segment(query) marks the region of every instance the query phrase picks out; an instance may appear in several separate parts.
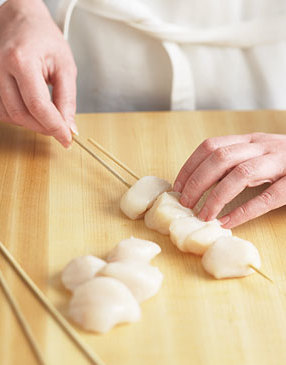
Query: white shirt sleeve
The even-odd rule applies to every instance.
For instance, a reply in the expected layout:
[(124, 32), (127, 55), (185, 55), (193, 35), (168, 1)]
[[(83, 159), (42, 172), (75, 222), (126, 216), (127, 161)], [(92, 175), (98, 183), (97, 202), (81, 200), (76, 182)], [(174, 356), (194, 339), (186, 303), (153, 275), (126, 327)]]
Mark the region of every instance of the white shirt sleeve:
[(7, 0), (0, 0), (0, 6), (4, 4)]

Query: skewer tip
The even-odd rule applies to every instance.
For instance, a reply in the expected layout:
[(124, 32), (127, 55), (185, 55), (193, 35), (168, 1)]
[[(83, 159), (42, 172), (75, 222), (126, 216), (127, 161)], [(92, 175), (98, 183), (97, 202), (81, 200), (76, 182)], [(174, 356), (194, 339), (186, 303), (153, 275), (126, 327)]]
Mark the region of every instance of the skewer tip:
[(256, 267), (250, 264), (248, 266), (252, 269), (257, 273), (269, 281), (273, 284), (274, 284), (273, 280), (260, 270)]

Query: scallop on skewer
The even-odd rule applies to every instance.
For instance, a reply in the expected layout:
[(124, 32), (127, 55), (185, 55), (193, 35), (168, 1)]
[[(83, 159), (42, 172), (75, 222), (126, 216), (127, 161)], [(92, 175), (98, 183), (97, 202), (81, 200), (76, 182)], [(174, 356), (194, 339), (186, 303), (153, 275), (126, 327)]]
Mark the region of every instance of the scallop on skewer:
[(163, 192), (171, 190), (171, 184), (165, 180), (162, 179), (155, 176), (144, 176), (133, 185), (122, 197), (120, 203), (120, 207), (123, 213), (129, 218), (134, 220), (143, 217), (144, 213), (150, 208), (158, 196)]
[(202, 265), (206, 271), (217, 279), (247, 276), (255, 272), (251, 267), (252, 266), (259, 269), (261, 265), (260, 255), (256, 247), (250, 242), (233, 236), (231, 237), (222, 237), (213, 243), (204, 254), (202, 260)]
[(157, 231), (162, 234), (169, 235), (169, 227), (172, 221), (179, 218), (184, 217), (193, 216), (192, 210), (181, 205), (179, 201), (180, 197), (180, 193), (172, 192), (164, 192), (157, 198), (153, 205), (150, 209), (145, 215), (144, 220), (146, 226), (150, 229)]
[(232, 234), (231, 230), (222, 228), (218, 220), (214, 220), (207, 222), (202, 221), (195, 217), (187, 217), (174, 220), (170, 226), (170, 237), (172, 241), (181, 251), (193, 253), (198, 255), (202, 255), (219, 237), (224, 236), (231, 236)]

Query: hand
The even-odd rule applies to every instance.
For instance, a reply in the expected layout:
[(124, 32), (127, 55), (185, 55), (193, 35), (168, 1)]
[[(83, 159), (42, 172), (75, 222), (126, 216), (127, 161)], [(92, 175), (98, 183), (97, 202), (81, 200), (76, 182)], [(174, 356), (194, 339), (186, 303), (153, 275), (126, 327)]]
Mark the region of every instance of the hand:
[[(42, 134), (54, 136), (63, 146), (68, 147), (72, 140), (70, 128), (76, 131), (74, 119), (76, 104), (76, 69), (70, 49), (42, 1), (38, 0), (10, 0), (0, 8), (0, 120), (22, 126)], [(48, 84), (53, 86), (52, 101), (49, 94)]]
[(219, 220), (225, 228), (232, 228), (261, 215), (271, 210), (286, 205), (286, 135), (254, 133), (243, 135), (232, 135), (207, 139), (197, 148), (184, 165), (177, 176), (173, 189), (182, 193), (181, 202), (184, 206), (193, 208), (202, 196), (213, 184), (217, 183), (207, 198), (198, 215), (200, 219), (208, 221), (216, 218), (222, 208), (247, 187), (257, 186), (267, 182), (272, 184), (259, 195), (234, 210)]

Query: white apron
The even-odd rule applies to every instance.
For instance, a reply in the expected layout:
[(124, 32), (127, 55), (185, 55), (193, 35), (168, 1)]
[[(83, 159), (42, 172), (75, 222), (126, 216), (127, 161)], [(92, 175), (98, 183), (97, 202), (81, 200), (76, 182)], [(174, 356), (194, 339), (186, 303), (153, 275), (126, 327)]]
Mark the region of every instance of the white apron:
[(111, 112), (141, 110), (233, 109), (244, 109), (265, 108), (286, 109), (286, 0), (278, 0), (194, 0), (62, 0), (58, 9), (57, 19), (71, 45), (79, 71), (78, 84), (78, 112)]

